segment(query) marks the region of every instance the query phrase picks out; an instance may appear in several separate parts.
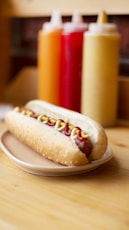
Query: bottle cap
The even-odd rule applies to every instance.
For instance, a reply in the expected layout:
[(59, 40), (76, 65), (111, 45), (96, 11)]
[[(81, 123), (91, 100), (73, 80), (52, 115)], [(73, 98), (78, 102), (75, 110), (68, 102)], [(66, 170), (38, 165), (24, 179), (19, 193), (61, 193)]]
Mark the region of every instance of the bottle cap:
[(68, 22), (64, 23), (64, 32), (66, 33), (78, 31), (83, 31), (87, 30), (88, 26), (87, 23), (84, 23), (82, 17), (76, 9), (73, 13), (71, 22)]
[(108, 22), (108, 18), (106, 13), (107, 12), (103, 11), (98, 15), (97, 22), (95, 23), (90, 23), (89, 26), (89, 32), (94, 33), (112, 33), (117, 31), (117, 28), (115, 24), (114, 23), (110, 23)]
[(43, 30), (45, 31), (49, 31), (62, 30), (63, 29), (63, 25), (61, 16), (59, 11), (57, 10), (56, 10), (52, 12), (52, 16), (51, 17), (50, 22), (45, 22), (43, 25)]
[(100, 32), (105, 33), (112, 33), (117, 31), (117, 28), (115, 24), (111, 23), (106, 23), (102, 24), (98, 23), (90, 23), (89, 26), (89, 32), (98, 33), (102, 33)]

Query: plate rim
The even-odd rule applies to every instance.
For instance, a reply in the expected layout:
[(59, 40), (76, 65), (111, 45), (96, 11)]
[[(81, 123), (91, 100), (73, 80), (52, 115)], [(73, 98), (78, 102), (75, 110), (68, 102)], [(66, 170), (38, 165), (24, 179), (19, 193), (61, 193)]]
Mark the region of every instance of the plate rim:
[[(0, 146), (3, 151), (18, 167), (27, 172), (40, 175), (55, 173), (56, 174), (61, 173), (69, 175), (72, 173), (73, 174), (77, 174), (82, 173), (88, 171), (86, 172), (93, 170), (103, 164), (104, 164), (109, 161), (112, 157), (113, 156), (112, 151), (109, 145), (108, 145), (106, 150), (103, 156), (99, 160), (91, 161), (91, 162), (84, 165), (78, 166), (67, 166), (61, 165), (57, 167), (47, 166), (47, 167), (42, 165), (34, 164), (27, 162), (24, 161), (13, 155), (13, 153), (9, 151), (7, 147), (4, 144), (2, 140), (6, 134), (7, 133), (9, 132), (10, 135), (14, 135), (10, 133), (9, 130), (7, 130), (3, 132), (0, 137)], [(42, 174), (34, 173), (35, 170), (42, 172)]]

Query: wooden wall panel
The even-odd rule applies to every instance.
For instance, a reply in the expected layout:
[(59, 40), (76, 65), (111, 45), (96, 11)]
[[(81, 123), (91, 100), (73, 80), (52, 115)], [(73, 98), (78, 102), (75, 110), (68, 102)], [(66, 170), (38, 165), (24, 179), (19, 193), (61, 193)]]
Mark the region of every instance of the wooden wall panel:
[(0, 1), (0, 102), (2, 99), (4, 90), (8, 80), (9, 71), (10, 67), (10, 35), (10, 20), (6, 17), (4, 17), (1, 10), (2, 8), (2, 1)]

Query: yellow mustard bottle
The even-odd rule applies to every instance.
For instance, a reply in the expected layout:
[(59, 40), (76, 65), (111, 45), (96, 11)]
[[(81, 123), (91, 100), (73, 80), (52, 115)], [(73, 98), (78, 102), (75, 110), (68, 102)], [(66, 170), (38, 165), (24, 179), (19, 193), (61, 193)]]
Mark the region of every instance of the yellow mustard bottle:
[(53, 104), (58, 105), (59, 103), (59, 78), (60, 58), (60, 52), (61, 46), (60, 48), (61, 39), (61, 35), (63, 28), (63, 26), (60, 14), (58, 11), (53, 11), (52, 16), (50, 22), (47, 22), (43, 24), (43, 28), (39, 31), (38, 36), (38, 99), (44, 100)]
[(99, 15), (97, 23), (93, 23), (89, 24), (89, 31), (84, 33), (83, 55), (82, 74), (82, 81), (81, 104), (81, 112), (86, 115), (91, 117), (105, 127), (109, 127), (115, 125), (117, 117), (117, 110), (118, 88), (118, 81), (119, 61), (120, 39), (120, 35), (117, 31), (116, 25), (112, 23), (107, 23), (107, 16), (105, 12), (101, 12), (103, 14)]

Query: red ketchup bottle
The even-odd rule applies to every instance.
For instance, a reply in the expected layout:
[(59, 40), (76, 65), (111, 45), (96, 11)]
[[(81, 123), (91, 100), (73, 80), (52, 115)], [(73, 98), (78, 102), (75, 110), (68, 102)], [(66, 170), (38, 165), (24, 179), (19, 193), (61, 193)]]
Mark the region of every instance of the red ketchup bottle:
[(59, 96), (60, 106), (76, 111), (80, 112), (81, 90), (81, 81), (82, 61), (83, 37), (84, 32), (88, 30), (88, 25), (82, 21), (82, 17), (79, 15), (77, 11), (75, 11), (72, 17), (72, 21), (64, 23), (64, 28), (63, 32), (61, 36), (61, 50), (60, 71), (60, 78), (59, 83), (60, 81)]

